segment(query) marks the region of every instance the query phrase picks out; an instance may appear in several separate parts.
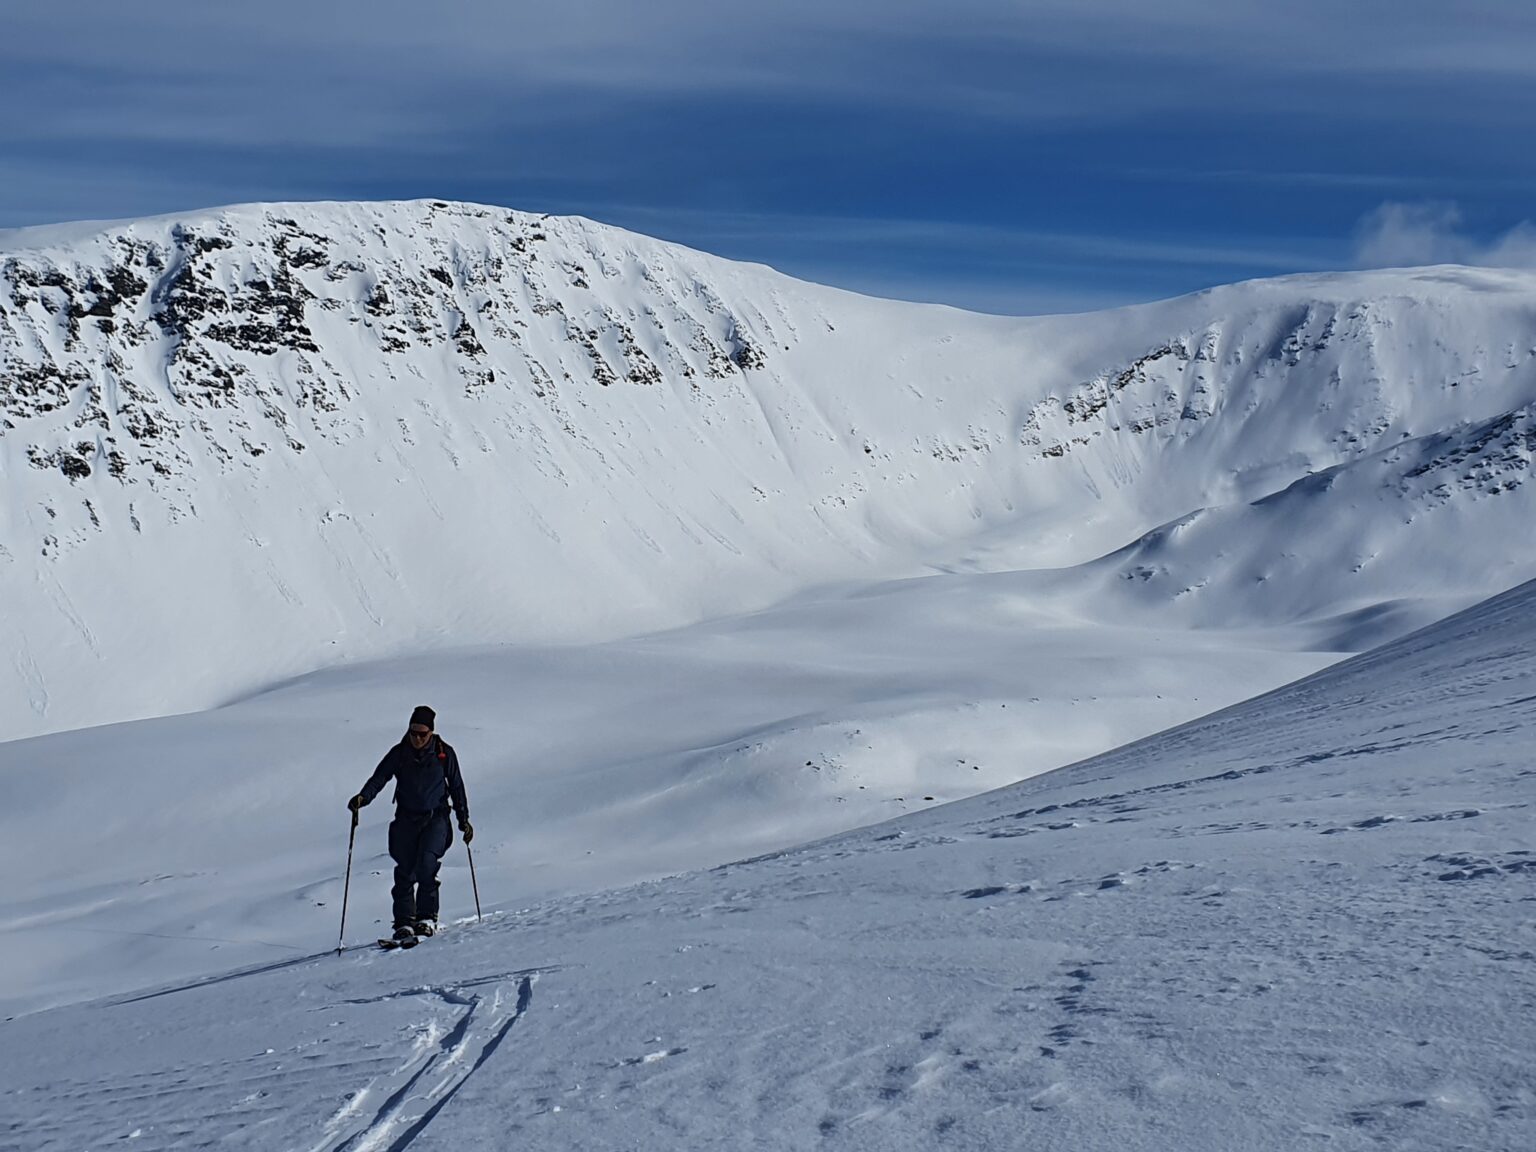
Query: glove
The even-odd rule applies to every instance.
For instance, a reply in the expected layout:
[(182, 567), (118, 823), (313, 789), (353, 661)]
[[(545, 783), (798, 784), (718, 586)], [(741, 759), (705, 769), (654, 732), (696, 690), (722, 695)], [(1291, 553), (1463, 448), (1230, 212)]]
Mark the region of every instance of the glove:
[(347, 806), (353, 813), (357, 813), (367, 802), (361, 794), (357, 794), (348, 801)]
[(459, 823), (459, 829), (465, 844), (470, 844), (473, 838), (473, 828), (471, 824), (468, 820), (461, 820)]

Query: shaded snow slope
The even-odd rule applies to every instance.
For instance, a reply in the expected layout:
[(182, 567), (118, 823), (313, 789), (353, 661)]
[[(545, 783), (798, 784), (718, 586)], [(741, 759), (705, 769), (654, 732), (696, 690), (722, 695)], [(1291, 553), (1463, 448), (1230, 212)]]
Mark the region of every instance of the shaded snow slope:
[(1513, 584), (1533, 571), (1529, 520), (1530, 406), (1536, 399), (1536, 276), (1455, 268), (1259, 281), (1155, 305), (1079, 317), (1010, 320), (856, 297), (580, 220), (424, 200), (400, 204), (261, 205), (95, 227), (0, 235), (0, 595), (9, 642), (0, 675), (0, 723), (18, 735), (203, 708), (319, 667), (469, 643), (604, 640), (755, 609), (818, 585), (948, 571), (1039, 569), (1088, 562), (1175, 522), (1183, 525), (1063, 586), (1061, 610), (1108, 620), (1172, 612), (1177, 623), (1308, 624), (1313, 642), (1351, 647)]
[[(1032, 573), (936, 576), (814, 599), (649, 637), (584, 646), (478, 648), (324, 671), (218, 710), (0, 743), (0, 774), (11, 800), (0, 812), (0, 872), (21, 879), (0, 893), (0, 1010), (60, 1002), (311, 950), (338, 931), (347, 818), (344, 808), (419, 698), (438, 703), (440, 729), (460, 754), (471, 804), (480, 892), (499, 906), (623, 884), (783, 847), (998, 786), (1114, 746), (1315, 670), (1333, 655), (1285, 651), (1286, 633), (1095, 627), (1040, 607), (1050, 594)], [(354, 930), (373, 934), (389, 927), (388, 793), (363, 814), (349, 914)], [(450, 857), (447, 914), (474, 910), (462, 857)]]
[(1453, 618), (1256, 700), (1025, 783), (786, 852), (627, 889), (556, 900), (457, 928), (411, 953), (328, 955), (5, 1022), (0, 1067), (8, 1143), (26, 1151), (105, 1145), (339, 1149), (726, 1147), (1290, 1150), (1305, 1146), (1518, 1152), (1536, 1144), (1532, 1014), (1536, 1009), (1532, 743), (1536, 722), (1536, 587), (1530, 583)]

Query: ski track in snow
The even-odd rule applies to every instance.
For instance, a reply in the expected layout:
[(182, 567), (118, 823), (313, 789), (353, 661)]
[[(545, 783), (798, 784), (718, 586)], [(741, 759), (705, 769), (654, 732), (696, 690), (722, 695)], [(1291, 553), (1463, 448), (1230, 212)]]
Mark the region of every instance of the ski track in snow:
[[(27, 1119), (7, 1121), (3, 1146), (47, 1150), (93, 1147), (130, 1139), (135, 1150), (201, 1146), (308, 1149), (312, 1152), (398, 1152), (410, 1146), (463, 1086), (492, 1057), (533, 1005), (533, 987), (545, 969), (490, 974), (455, 985), (419, 985), (357, 998), (343, 998), (309, 1010), (325, 1016), (352, 1008), (405, 1009), (398, 1028), (409, 1037), (404, 1053), (390, 1054), (395, 1045), (369, 1037), (354, 1045), (309, 1037), (280, 1052), (269, 1047), (247, 1057), (180, 1062), (168, 1067), (78, 1079), (67, 1076), (7, 1096), (27, 1109)], [(94, 1009), (176, 1015), (160, 1006), (137, 1008), (151, 996), (99, 1002)], [(329, 1097), (343, 1101), (308, 1139), (302, 1133), (315, 1117), (305, 1114)], [(292, 966), (282, 965), (227, 977), (268, 978)], [(224, 980), (167, 990), (156, 995), (203, 992)], [(297, 1111), (286, 1086), (298, 1089), (305, 1105)], [(324, 961), (312, 956), (297, 962), (313, 966)], [(391, 974), (384, 968), (371, 973), (382, 978)]]
[[(411, 952), (353, 951), (22, 1016), (0, 1026), (1, 1142), (28, 1152), (103, 1146), (295, 1148), (314, 1152), (693, 1147), (900, 1149), (1028, 1147), (1032, 1149), (1347, 1150), (1526, 1152), (1536, 1140), (1536, 1035), (1536, 846), (1530, 834), (1536, 779), (1528, 754), (1536, 727), (1536, 583), (1260, 699), (1030, 781), (815, 843), (629, 888), (565, 897), (456, 926)], [(538, 956), (549, 963), (513, 969), (506, 958)]]
[[(517, 981), (515, 998), (506, 996), (504, 987), (467, 996), (453, 988), (412, 989), (385, 997), (437, 997), (450, 1006), (462, 1008), (464, 1013), (449, 1032), (424, 1045), (419, 1057), (386, 1079), (373, 1081), (357, 1094), (357, 1098), (385, 1096), (383, 1104), (368, 1123), (354, 1131), (332, 1136), (314, 1147), (311, 1152), (402, 1152), (415, 1140), (470, 1077), (483, 1066), (530, 1007), (536, 974), (527, 974)], [(350, 1106), (327, 1126), (345, 1129), (344, 1117)], [(376, 999), (348, 1003), (378, 1003)]]

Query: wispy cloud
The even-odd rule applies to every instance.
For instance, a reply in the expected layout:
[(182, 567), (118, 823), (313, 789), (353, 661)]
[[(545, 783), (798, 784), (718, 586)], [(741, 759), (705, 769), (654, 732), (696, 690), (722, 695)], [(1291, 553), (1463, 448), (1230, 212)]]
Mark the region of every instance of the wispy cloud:
[(1363, 76), (1411, 78), (1436, 85), (1497, 79), (1535, 90), (1536, 18), (1526, 4), (1502, 0), (1465, 0), (1453, 8), (1431, 0), (1370, 0), (1343, 6), (1324, 0), (1298, 0), (1288, 5), (1231, 0), (1214, 19), (1209, 0), (1035, 0), (1028, 4), (978, 0), (840, 0), (774, 0), (734, 5), (698, 0), (570, 0), (530, 13), (526, 6), (479, 0), (424, 5), (415, 0), (268, 0), (260, 5), (226, 5), (180, 0), (76, 0), (64, 5), (24, 5), (7, 15), (0, 65), (11, 98), (0, 104), (0, 134), (180, 133), (183, 139), (227, 140), (231, 134), (320, 142), (439, 127), (476, 116), (479, 99), (492, 92), (497, 116), (531, 120), (568, 117), (572, 105), (622, 94), (649, 99), (686, 95), (861, 103), (1044, 124), (1122, 121), (1177, 108), (1269, 106), (1282, 85), (1290, 102), (1328, 99), (1314, 87), (1322, 76), (1347, 84)]
[(1337, 261), (1320, 241), (1258, 244), (1247, 238), (1202, 237), (1199, 241), (1030, 228), (978, 221), (820, 214), (661, 209), (623, 202), (593, 202), (577, 206), (581, 213), (645, 233), (690, 244), (722, 255), (768, 262), (790, 275), (874, 295), (950, 304), (979, 311), (1016, 315), (1093, 310), (1184, 293), (1239, 278), (1312, 269)]
[[(1240, 241), (1225, 244), (1211, 237), (1199, 243), (1104, 233), (1089, 233), (941, 219), (805, 214), (691, 212), (685, 217), (688, 230), (725, 242), (780, 236), (792, 231), (817, 245), (829, 242), (876, 245), (898, 245), (989, 254), (1004, 260), (1051, 257), (1076, 261), (1116, 261), (1134, 264), (1247, 267), (1287, 272), (1320, 256), (1317, 246), (1299, 242), (1263, 247)], [(642, 208), (610, 203), (587, 209), (605, 218), (652, 215), (664, 229), (666, 218)]]
[(1125, 167), (1112, 173), (1128, 179), (1179, 184), (1215, 183), (1304, 189), (1382, 191), (1404, 195), (1432, 196), (1458, 193), (1462, 191), (1536, 193), (1536, 181), (1529, 176), (1513, 177), (1491, 175), (1482, 168), (1412, 172), (1401, 171), (1295, 170), (1282, 167), (1271, 169), (1237, 169), (1190, 167)]
[(1398, 267), (1443, 264), (1536, 268), (1536, 226), (1527, 220), (1489, 239), (1480, 239), (1467, 232), (1462, 211), (1454, 202), (1386, 202), (1364, 216), (1356, 230), (1355, 261), (1359, 267)]
[[(698, 0), (566, 0), (537, 10), (496, 0), (269, 0), (254, 6), (197, 0), (75, 0), (60, 5), (19, 2), (0, 17), (0, 225), (135, 215), (259, 199), (362, 199), (437, 196), (559, 212), (573, 211), (839, 284), (943, 298), (1010, 310), (1167, 295), (1229, 279), (1346, 264), (1351, 244), (1341, 224), (1382, 199), (1453, 198), (1504, 224), (1526, 214), (1521, 190), (1536, 188), (1536, 159), (1511, 146), (1536, 118), (1536, 9), (1525, 0), (1294, 0), (1158, 0), (763, 0), (747, 5)], [(1411, 221), (1381, 221), (1359, 243), (1375, 259), (1416, 233)], [(1513, 260), (1525, 234), (1518, 230), (1482, 246)], [(1437, 244), (1462, 252), (1448, 238), (1464, 234), (1440, 222)]]

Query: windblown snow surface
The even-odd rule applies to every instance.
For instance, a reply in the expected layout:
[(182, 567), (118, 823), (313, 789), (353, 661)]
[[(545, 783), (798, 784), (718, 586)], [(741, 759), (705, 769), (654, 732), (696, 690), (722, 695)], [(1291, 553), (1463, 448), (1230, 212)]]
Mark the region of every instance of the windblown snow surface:
[[(1531, 1147), (1529, 833), (1529, 587), (1482, 604), (1536, 574), (1530, 458), (1536, 445), (1536, 275), (1450, 268), (1267, 280), (1107, 314), (1015, 320), (861, 298), (586, 222), (434, 201), (391, 205), (262, 205), (154, 220), (0, 234), (0, 724), (0, 872), (1, 1146), (365, 1149), (448, 1147)], [(338, 934), (349, 797), (421, 702), (433, 703), (466, 768), (485, 921), (478, 925), (462, 846), (444, 867), (449, 934), (408, 955), (315, 956)], [(347, 942), (370, 942), (388, 920), (387, 796), (363, 814), (352, 871)], [(1369, 648), (1369, 654), (1273, 696), (1260, 695)], [(1251, 703), (1141, 744), (1128, 743), (1247, 699)]]
[(1536, 1088), (1531, 1078), (1536, 1002), (1536, 853), (1530, 834), (1536, 704), (1536, 582), (1263, 698), (1028, 782), (802, 847), (640, 886), (550, 901), (457, 925), (411, 952), (310, 956), (7, 1021), (0, 1056), (7, 1145), (26, 1149), (224, 1147), (275, 1149), (1027, 1148), (1032, 1149), (1529, 1149), (1536, 1138)]

